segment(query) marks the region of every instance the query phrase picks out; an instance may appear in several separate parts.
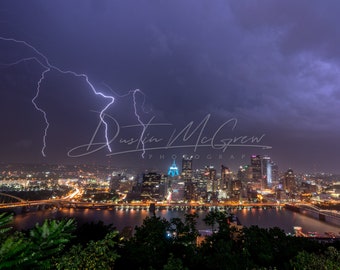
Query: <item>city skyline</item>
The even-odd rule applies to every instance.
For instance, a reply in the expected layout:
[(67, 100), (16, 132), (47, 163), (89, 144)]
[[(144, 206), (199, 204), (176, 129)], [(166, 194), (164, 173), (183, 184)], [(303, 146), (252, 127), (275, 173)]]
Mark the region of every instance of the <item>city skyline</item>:
[[(270, 1), (261, 2), (217, 1), (209, 4), (203, 1), (140, 2), (82, 1), (59, 1), (55, 3), (43, 1), (28, 3), (18, 0), (2, 2), (0, 6), (1, 19), (0, 24), (0, 100), (1, 148), (0, 161), (7, 162), (79, 164), (83, 163), (112, 164), (119, 167), (168, 168), (176, 155), (177, 166), (184, 154), (196, 156), (193, 166), (224, 165), (234, 170), (241, 165), (249, 164), (251, 155), (270, 156), (283, 172), (291, 168), (296, 172), (321, 172), (340, 173), (338, 153), (339, 149), (340, 124), (338, 120), (340, 104), (339, 86), (340, 50), (337, 26), (339, 2), (331, 1), (326, 5), (316, 1)], [(96, 95), (83, 76), (75, 76), (62, 70), (85, 75), (96, 91), (115, 99), (107, 109), (103, 119), (107, 122), (111, 151), (105, 145), (105, 129), (99, 113), (109, 104), (109, 99)], [(34, 97), (39, 109), (46, 111), (49, 124), (46, 139), (45, 158), (42, 154), (45, 117), (32, 103)], [(46, 65), (42, 56), (47, 58), (52, 68), (41, 81)], [(13, 41), (23, 41), (34, 47), (36, 51), (23, 43)]]

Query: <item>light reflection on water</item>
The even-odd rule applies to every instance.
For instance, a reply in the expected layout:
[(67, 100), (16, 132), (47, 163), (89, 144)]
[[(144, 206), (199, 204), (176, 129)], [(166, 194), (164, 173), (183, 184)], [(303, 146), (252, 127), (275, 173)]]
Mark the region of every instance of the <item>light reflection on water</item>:
[[(140, 226), (145, 218), (152, 215), (148, 210), (110, 210), (88, 209), (72, 209), (46, 210), (17, 214), (14, 218), (13, 226), (19, 230), (32, 228), (37, 223), (41, 224), (46, 219), (75, 218), (80, 225), (86, 222), (97, 222), (101, 220), (106, 224), (111, 224), (119, 230), (121, 230), (126, 226)], [(293, 226), (301, 226), (304, 232), (316, 231), (322, 234), (327, 231), (332, 231), (339, 235), (340, 229), (338, 226), (330, 224), (284, 209), (253, 209), (249, 210), (245, 209), (234, 211), (243, 226), (257, 225), (264, 228), (277, 227), (281, 228), (287, 233), (294, 233)], [(156, 216), (170, 220), (171, 218), (180, 217), (184, 222), (184, 217), (185, 211), (171, 210), (161, 210), (156, 212)], [(201, 230), (211, 228), (203, 223), (203, 219), (207, 212), (203, 210), (196, 210), (199, 216), (197, 228)], [(195, 211), (191, 209), (191, 214)]]

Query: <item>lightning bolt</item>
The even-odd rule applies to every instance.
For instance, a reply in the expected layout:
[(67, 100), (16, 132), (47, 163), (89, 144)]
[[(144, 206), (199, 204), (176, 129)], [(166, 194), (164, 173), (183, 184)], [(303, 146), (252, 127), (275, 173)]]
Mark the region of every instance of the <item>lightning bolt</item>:
[(121, 95), (117, 94), (111, 87), (104, 83), (105, 86), (117, 96), (121, 98), (132, 94), (133, 100), (134, 113), (137, 119), (137, 120), (143, 128), (142, 127), (142, 131), (139, 142), (137, 146), (138, 149), (139, 143), (143, 144), (142, 145), (142, 156), (144, 159), (146, 151), (145, 150), (145, 143), (143, 139), (147, 126), (141, 119), (141, 117), (137, 109), (137, 95), (138, 93), (142, 95), (143, 97), (143, 102), (141, 108), (142, 106), (143, 111), (147, 113), (145, 110), (144, 106), (145, 102), (145, 94), (139, 89), (132, 90), (128, 91), (128, 93)]
[(43, 146), (41, 150), (42, 155), (45, 157), (46, 157), (45, 150), (47, 145), (46, 140), (49, 126), (50, 126), (47, 116), (47, 113), (37, 105), (36, 100), (38, 97), (40, 93), (40, 89), (42, 81), (45, 79), (45, 74), (50, 71), (50, 68), (47, 68), (46, 70), (42, 72), (41, 76), (37, 84), (37, 90), (36, 94), (31, 101), (36, 109), (37, 110), (42, 113), (45, 121), (46, 126), (45, 126), (43, 138)]
[(69, 74), (81, 78), (85, 79), (86, 82), (95, 95), (97, 95), (109, 100), (107, 104), (101, 111), (99, 116), (101, 121), (105, 127), (105, 133), (106, 145), (109, 151), (112, 152), (109, 141), (108, 134), (108, 125), (104, 118), (105, 113), (108, 108), (113, 104), (115, 100), (113, 96), (106, 95), (103, 93), (96, 90), (94, 86), (90, 81), (87, 75), (82, 73), (78, 73), (73, 71), (68, 70), (64, 70), (58, 67), (51, 64), (46, 56), (37, 49), (32, 45), (25, 41), (11, 38), (0, 37), (0, 40), (20, 44), (26, 47), (31, 49), (37, 56), (31, 57), (23, 58), (15, 62), (9, 64), (5, 64), (6, 66), (10, 66), (19, 64), (26, 61), (36, 61), (40, 66), (44, 68), (41, 74), (40, 78), (37, 83), (37, 90), (35, 95), (32, 100), (32, 103), (37, 111), (39, 111), (43, 116), (45, 123), (45, 127), (43, 137), (43, 146), (41, 150), (42, 155), (46, 158), (46, 154), (45, 150), (47, 146), (46, 141), (48, 130), (50, 124), (48, 120), (47, 113), (40, 107), (38, 105), (36, 101), (39, 96), (42, 82), (46, 79), (46, 74), (52, 70), (55, 70), (63, 74)]
[[(147, 128), (146, 126), (141, 119), (140, 115), (138, 113), (137, 109), (136, 94), (142, 92), (138, 89), (137, 89), (132, 92), (133, 97), (133, 101), (135, 114), (139, 123), (140, 123), (143, 128), (142, 131), (140, 138), (141, 138), (139, 142), (141, 142), (143, 151), (142, 154), (143, 159), (145, 155), (145, 144), (143, 139), (145, 132), (146, 128)], [(144, 105), (144, 102), (143, 103)], [(137, 146), (138, 148), (138, 145)]]

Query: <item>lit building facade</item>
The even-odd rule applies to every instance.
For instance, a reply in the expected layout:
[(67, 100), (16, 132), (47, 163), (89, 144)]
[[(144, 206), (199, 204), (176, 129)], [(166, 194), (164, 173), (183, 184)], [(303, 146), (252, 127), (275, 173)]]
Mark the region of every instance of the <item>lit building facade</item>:
[(205, 169), (201, 169), (194, 171), (193, 178), (195, 179), (196, 187), (197, 187), (196, 192), (197, 196), (197, 200), (201, 201), (205, 201), (207, 198), (207, 184), (208, 178), (205, 174)]
[(173, 177), (177, 176), (179, 175), (179, 171), (177, 166), (175, 162), (175, 160), (173, 160), (173, 164), (170, 167), (168, 171), (168, 176)]
[(296, 179), (294, 173), (292, 169), (290, 169), (285, 173), (283, 181), (283, 187), (285, 191), (290, 193), (295, 191), (296, 189)]
[(154, 172), (150, 172), (146, 174), (143, 174), (143, 180), (141, 190), (141, 198), (145, 200), (158, 200), (160, 199), (161, 191), (161, 181), (165, 179), (162, 179), (162, 175)]
[(182, 170), (181, 174), (183, 179), (188, 179), (188, 180), (192, 178), (193, 166), (193, 157), (191, 156), (184, 155), (182, 161)]
[(265, 156), (263, 157), (262, 158), (262, 188), (270, 188), (272, 185), (272, 162), (270, 158), (271, 157)]
[(216, 169), (212, 166), (206, 166), (204, 175), (207, 182), (207, 193), (210, 194), (208, 199), (213, 200), (217, 199), (217, 186)]
[(195, 193), (196, 195), (195, 189), (195, 185), (193, 181), (193, 157), (191, 156), (184, 155), (182, 161), (182, 169), (181, 176), (184, 182), (184, 196), (187, 201), (195, 200)]
[(221, 187), (219, 187), (223, 190), (225, 190), (229, 193), (233, 192), (232, 191), (232, 181), (231, 172), (229, 168), (223, 165), (221, 165)]
[(252, 155), (251, 158), (252, 177), (252, 180), (255, 181), (261, 181), (262, 179), (262, 165), (261, 156), (259, 155)]

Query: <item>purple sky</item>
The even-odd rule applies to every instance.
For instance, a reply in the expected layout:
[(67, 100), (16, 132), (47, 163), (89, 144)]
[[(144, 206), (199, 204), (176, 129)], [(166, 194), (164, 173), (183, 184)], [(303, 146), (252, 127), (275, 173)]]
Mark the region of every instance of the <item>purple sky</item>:
[[(99, 122), (98, 111), (105, 107), (108, 100), (95, 95), (83, 79), (51, 70), (42, 82), (37, 104), (46, 111), (50, 125), (47, 136), (46, 158), (41, 156), (42, 138), (45, 126), (43, 115), (35, 109), (31, 101), (37, 90), (37, 85), (44, 68), (33, 60), (10, 66), (0, 65), (0, 161), (81, 163), (85, 162), (110, 163), (120, 166), (165, 168), (172, 163), (171, 155), (180, 156), (184, 154), (197, 155), (196, 166), (225, 164), (235, 169), (239, 165), (249, 163), (250, 154), (268, 154), (284, 171), (290, 167), (299, 172), (323, 171), (340, 173), (338, 153), (340, 149), (340, 37), (339, 18), (340, 2), (329, 0), (326, 4), (321, 1), (219, 1), (183, 0), (164, 1), (138, 0), (124, 1), (92, 0), (28, 1), (5, 0), (0, 2), (0, 37), (27, 41), (47, 57), (51, 64), (61, 69), (86, 74), (97, 90), (115, 97), (115, 102), (106, 112), (119, 123), (120, 132), (111, 144), (113, 153), (136, 149), (136, 144), (128, 145), (128, 139), (139, 138), (143, 127), (123, 128), (127, 125), (136, 125), (140, 122), (134, 115), (133, 96), (125, 94), (134, 89), (141, 89), (146, 96), (136, 95), (136, 107), (142, 123), (146, 123), (153, 117), (152, 123), (166, 123), (172, 125), (154, 126), (145, 131), (145, 136), (163, 139), (159, 142), (146, 142), (146, 148), (163, 147), (159, 150), (147, 150), (144, 160), (139, 152), (108, 156), (109, 152), (107, 148), (81, 157), (69, 157), (68, 152), (77, 146), (89, 143)], [(230, 147), (224, 152), (216, 146), (198, 147), (196, 151), (187, 145), (194, 145), (198, 136), (210, 138), (221, 125), (231, 119), (237, 119), (236, 127), (226, 124), (215, 137), (216, 141), (243, 136), (264, 136), (258, 144), (272, 146), (270, 150), (252, 147)], [(26, 57), (39, 57), (35, 52), (22, 44), (0, 40), (0, 64), (12, 63)], [(181, 137), (172, 144), (183, 148), (165, 148), (172, 132), (179, 133), (189, 122), (194, 121), (191, 131), (209, 114), (209, 121), (204, 129), (198, 128), (187, 142)], [(105, 143), (104, 129), (102, 125), (93, 142)], [(117, 132), (117, 126), (107, 117), (110, 137)], [(119, 142), (122, 138), (126, 143)]]

